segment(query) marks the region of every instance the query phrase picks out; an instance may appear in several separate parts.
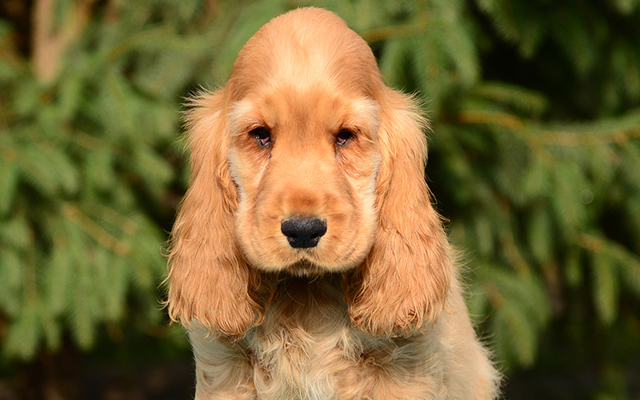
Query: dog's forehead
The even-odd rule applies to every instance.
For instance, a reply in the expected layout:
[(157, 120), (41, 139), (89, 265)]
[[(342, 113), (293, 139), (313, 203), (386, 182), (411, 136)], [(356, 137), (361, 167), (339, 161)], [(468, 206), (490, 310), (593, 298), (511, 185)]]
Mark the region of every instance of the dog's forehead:
[(301, 89), (319, 84), (338, 87), (350, 92), (374, 98), (382, 85), (381, 79), (373, 53), (366, 42), (337, 16), (329, 11), (313, 8), (295, 10), (274, 19), (260, 29), (246, 44), (237, 57), (227, 88), (232, 100), (238, 100), (248, 95), (275, 85), (294, 85)]

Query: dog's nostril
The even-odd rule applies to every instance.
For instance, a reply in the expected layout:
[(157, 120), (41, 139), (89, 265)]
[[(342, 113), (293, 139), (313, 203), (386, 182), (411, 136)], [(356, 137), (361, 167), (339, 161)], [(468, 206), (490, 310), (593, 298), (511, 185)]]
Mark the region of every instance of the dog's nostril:
[(316, 247), (320, 238), (327, 232), (327, 225), (326, 221), (315, 218), (293, 218), (281, 221), (281, 231), (286, 236), (291, 247), (296, 248), (307, 248)]

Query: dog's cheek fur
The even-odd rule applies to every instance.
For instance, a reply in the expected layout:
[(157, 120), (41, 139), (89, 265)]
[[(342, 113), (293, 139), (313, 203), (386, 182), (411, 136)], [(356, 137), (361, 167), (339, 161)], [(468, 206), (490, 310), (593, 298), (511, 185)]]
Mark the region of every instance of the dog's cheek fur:
[(259, 269), (270, 262), (269, 258), (276, 253), (276, 249), (262, 246), (262, 240), (255, 240), (259, 238), (279, 239), (279, 229), (275, 229), (275, 225), (266, 230), (262, 225), (259, 230), (256, 218), (259, 188), (264, 175), (268, 169), (268, 160), (256, 159), (252, 156), (255, 150), (233, 149), (229, 156), (229, 162), (232, 175), (240, 193), (238, 209), (235, 214), (235, 234), (244, 253), (251, 265)]

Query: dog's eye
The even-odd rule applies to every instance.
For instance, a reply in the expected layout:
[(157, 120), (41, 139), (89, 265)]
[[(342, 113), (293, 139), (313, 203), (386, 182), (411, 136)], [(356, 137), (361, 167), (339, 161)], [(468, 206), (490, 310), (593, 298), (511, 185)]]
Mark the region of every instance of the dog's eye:
[(250, 134), (258, 140), (259, 144), (263, 147), (268, 145), (271, 141), (271, 137), (269, 129), (265, 127), (259, 127), (250, 131)]
[(336, 137), (336, 143), (341, 146), (346, 144), (348, 141), (354, 137), (354, 133), (350, 130), (346, 129), (341, 129), (338, 133)]

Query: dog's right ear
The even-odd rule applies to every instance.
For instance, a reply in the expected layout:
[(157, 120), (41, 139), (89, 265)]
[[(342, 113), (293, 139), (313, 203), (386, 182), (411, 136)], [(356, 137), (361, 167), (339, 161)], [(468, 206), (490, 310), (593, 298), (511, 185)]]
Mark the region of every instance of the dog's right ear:
[(170, 318), (187, 326), (195, 319), (212, 333), (233, 336), (242, 336), (252, 327), (260, 323), (263, 317), (263, 310), (255, 295), (260, 285), (260, 275), (249, 267), (235, 238), (234, 216), (238, 203), (236, 186), (232, 180), (227, 160), (230, 139), (226, 119), (222, 112), (223, 92), (213, 93), (205, 92), (191, 99), (186, 117), (187, 137), (190, 150), (191, 182), (180, 208), (171, 236), (169, 256), (169, 286), (168, 305)]

